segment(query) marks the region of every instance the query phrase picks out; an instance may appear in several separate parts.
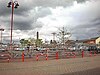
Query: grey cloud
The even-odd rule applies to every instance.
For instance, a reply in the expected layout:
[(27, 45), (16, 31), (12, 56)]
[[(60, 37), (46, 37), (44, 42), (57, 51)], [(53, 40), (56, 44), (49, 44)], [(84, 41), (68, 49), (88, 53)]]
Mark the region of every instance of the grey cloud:
[[(68, 6), (74, 2), (72, 1), (76, 1), (74, 0), (30, 0), (28, 1), (18, 1), (20, 6), (19, 7), (19, 8), (14, 10), (14, 14), (16, 15), (23, 16), (27, 17), (28, 16), (30, 11), (34, 9), (36, 7), (37, 7), (40, 9), (38, 9), (39, 11), (38, 12), (34, 12), (35, 14), (35, 16), (32, 15), (35, 21), (40, 17), (43, 17), (48, 15), (51, 14), (51, 10), (50, 12), (49, 7), (65, 6)], [(7, 5), (9, 1), (5, 0), (6, 1), (0, 0), (0, 16), (7, 17), (5, 16), (10, 16), (11, 14), (11, 7), (10, 9), (6, 7), (8, 6)], [(40, 8), (38, 7), (42, 7), (43, 8)]]
[(32, 29), (31, 23), (30, 23), (26, 21), (23, 21), (19, 22), (14, 22), (15, 25), (14, 26), (15, 31), (16, 29), (23, 30), (27, 30)]
[(96, 18), (91, 20), (90, 22), (100, 22), (100, 17), (96, 17)]
[[(7, 5), (9, 1), (3, 1), (1, 0), (0, 3), (0, 16), (7, 16), (11, 14), (11, 8), (8, 8)], [(14, 9), (14, 14), (19, 15), (27, 15), (27, 13), (33, 8), (31, 7), (30, 6), (26, 4), (27, 5), (23, 4), (24, 5), (18, 4), (21, 5), (17, 8), (19, 9)]]
[(34, 0), (33, 2), (35, 3), (33, 4), (37, 6), (50, 7), (62, 6), (66, 6), (70, 4), (70, 2), (71, 4), (73, 0)]
[[(31, 30), (29, 29), (33, 30), (37, 28), (40, 28), (44, 25), (40, 22), (37, 22), (37, 19), (43, 17), (44, 17), (51, 14), (51, 10), (50, 12), (49, 7), (53, 8), (58, 6), (62, 6), (65, 7), (73, 5), (73, 1), (77, 1), (78, 3), (82, 3), (88, 0), (28, 0), (30, 1), (26, 0), (26, 2), (23, 0), (19, 0), (19, 6), (20, 4), (19, 8), (14, 10), (14, 15), (17, 15), (14, 17), (18, 16), (16, 17), (21, 16), (23, 16), (23, 19), (21, 18), (20, 17), (14, 20), (14, 29), (17, 30), (15, 29), (24, 30), (22, 31), (27, 30)], [(94, 22), (90, 22), (90, 24), (86, 23), (88, 24), (82, 25), (84, 24), (80, 25), (79, 25), (73, 28), (72, 33), (75, 32), (73, 33), (77, 33), (72, 35), (76, 35), (78, 37), (82, 38), (92, 36), (92, 34), (93, 33), (93, 34), (96, 33), (96, 30), (100, 28), (100, 23), (99, 21), (100, 19), (95, 19)], [(10, 23), (10, 19), (8, 20), (5, 18), (8, 16), (10, 16), (11, 12), (11, 8), (9, 9), (6, 7), (8, 2), (10, 1), (8, 0), (0, 0), (0, 18), (2, 15), (3, 21), (4, 23), (9, 24), (5, 26), (8, 26)], [(29, 16), (30, 14), (30, 12), (31, 10), (35, 10), (35, 12), (32, 13), (36, 15), (33, 15)], [(37, 7), (38, 9), (38, 11), (36, 12), (35, 8)], [(89, 32), (93, 31), (94, 29), (94, 32), (91, 33)], [(77, 14), (76, 17), (78, 16)], [(80, 30), (80, 34), (79, 32)]]
[(44, 24), (40, 22), (36, 22), (32, 24), (32, 25), (34, 29), (37, 28), (41, 28), (43, 25)]
[(90, 23), (89, 23), (78, 25), (75, 27), (73, 27), (71, 31), (73, 36), (76, 36), (78, 38), (82, 38), (80, 39), (86, 38), (90, 38), (94, 36), (100, 36), (98, 33), (100, 29), (100, 21), (93, 19), (95, 20), (91, 22), (90, 20)]
[(51, 12), (49, 8), (48, 7), (46, 8), (39, 8), (37, 13), (36, 11), (36, 17), (43, 17), (51, 14)]
[[(15, 14), (20, 15), (28, 14), (26, 13), (29, 12), (33, 7), (37, 7), (41, 6), (46, 7), (51, 7), (64, 6), (69, 6), (73, 4), (73, 1), (76, 1), (80, 3), (81, 2), (87, 1), (85, 0), (34, 0), (26, 1), (22, 0), (24, 1), (18, 1), (20, 6), (19, 7), (19, 8), (15, 10)], [(0, 17), (1, 16), (9, 15), (11, 13), (10, 9), (7, 8), (7, 5), (9, 1), (5, 0), (6, 1), (0, 0), (0, 15), (1, 13)]]
[(64, 7), (69, 6), (73, 4), (73, 1), (77, 1), (79, 3), (87, 1), (88, 0), (34, 0), (32, 1), (34, 5), (34, 6), (38, 6), (51, 7), (62, 6), (66, 6)]
[[(32, 14), (33, 13), (33, 15), (29, 15), (32, 16), (33, 16), (34, 22), (36, 22), (38, 18), (40, 18), (44, 17), (48, 15), (51, 15), (52, 14), (50, 8), (48, 7), (43, 8), (45, 7), (36, 7), (34, 8), (33, 9), (31, 13)], [(33, 11), (33, 10), (34, 10), (35, 11)]]
[(79, 3), (82, 3), (88, 0), (76, 0), (78, 4)]
[(40, 28), (44, 25), (40, 22), (34, 22), (31, 20), (22, 20), (24, 21), (20, 20), (22, 21), (16, 21), (14, 22), (15, 26), (15, 28), (14, 26), (15, 30), (19, 29), (20, 30), (32, 30), (36, 28)]

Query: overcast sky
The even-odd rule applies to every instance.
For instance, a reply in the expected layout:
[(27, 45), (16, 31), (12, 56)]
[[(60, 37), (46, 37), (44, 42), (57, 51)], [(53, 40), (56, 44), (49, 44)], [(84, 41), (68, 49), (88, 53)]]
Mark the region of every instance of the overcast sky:
[[(71, 38), (69, 39), (87, 39), (93, 37), (99, 36), (100, 34), (100, 0), (17, 0), (19, 4), (20, 5), (18, 9), (14, 9), (14, 15), (13, 40), (17, 40), (23, 38), (36, 38), (36, 32), (38, 31), (40, 35), (40, 38), (45, 40), (51, 40), (52, 38), (52, 34), (50, 34), (54, 32), (58, 33), (59, 32), (59, 28), (61, 28), (64, 26), (66, 30), (70, 31), (72, 34)], [(10, 40), (10, 30), (11, 8), (7, 8), (7, 3), (11, 0), (0, 0), (0, 27), (5, 29), (5, 31), (3, 31), (3, 41), (8, 40)]]

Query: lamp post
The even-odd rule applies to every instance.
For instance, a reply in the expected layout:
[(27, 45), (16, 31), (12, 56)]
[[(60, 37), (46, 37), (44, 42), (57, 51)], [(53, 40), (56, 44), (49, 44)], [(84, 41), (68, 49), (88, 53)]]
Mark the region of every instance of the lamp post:
[(18, 8), (19, 5), (17, 1), (15, 1), (11, 0), (8, 4), (7, 8), (8, 6), (8, 8), (12, 7), (12, 11), (11, 18), (11, 33), (10, 46), (11, 51), (12, 49), (12, 36), (13, 24), (13, 20), (14, 8)]
[(2, 31), (4, 31), (4, 29), (2, 28), (0, 28), (1, 34), (1, 48), (2, 46)]

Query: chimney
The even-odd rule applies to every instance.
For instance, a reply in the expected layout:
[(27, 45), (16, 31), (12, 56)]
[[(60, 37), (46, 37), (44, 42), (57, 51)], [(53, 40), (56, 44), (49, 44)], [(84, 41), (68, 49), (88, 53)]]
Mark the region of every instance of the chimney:
[(39, 32), (37, 32), (37, 39), (39, 39)]

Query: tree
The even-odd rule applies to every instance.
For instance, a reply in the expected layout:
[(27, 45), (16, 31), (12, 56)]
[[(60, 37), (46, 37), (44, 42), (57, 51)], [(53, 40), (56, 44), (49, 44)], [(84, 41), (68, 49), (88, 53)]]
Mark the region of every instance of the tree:
[(28, 40), (22, 39), (21, 38), (20, 42), (22, 46), (24, 46), (28, 44)]
[(24, 45), (24, 43), (25, 39), (21, 39), (20, 42), (23, 47)]
[(35, 42), (36, 46), (38, 47), (42, 45), (43, 43), (42, 39), (36, 39)]
[(67, 31), (65, 27), (61, 27), (63, 28), (59, 29), (59, 33), (57, 33), (57, 38), (59, 38), (59, 42), (63, 44), (64, 45), (66, 41), (68, 41), (71, 36), (71, 34), (68, 30)]
[(35, 44), (35, 39), (33, 38), (29, 38), (28, 40), (28, 44), (33, 45)]

